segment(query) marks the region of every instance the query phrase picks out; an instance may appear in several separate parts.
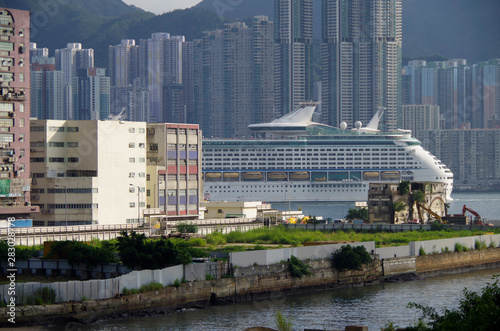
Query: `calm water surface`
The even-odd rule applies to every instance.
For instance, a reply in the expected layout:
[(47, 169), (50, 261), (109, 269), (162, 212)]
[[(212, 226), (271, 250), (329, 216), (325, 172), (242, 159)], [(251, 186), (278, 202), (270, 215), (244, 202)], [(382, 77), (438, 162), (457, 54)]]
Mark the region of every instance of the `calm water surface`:
[(114, 321), (106, 321), (94, 324), (87, 329), (92, 330), (212, 330), (241, 330), (253, 326), (264, 326), (276, 329), (275, 316), (278, 311), (293, 321), (294, 330), (302, 330), (306, 328), (325, 329), (343, 329), (348, 325), (366, 325), (371, 330), (380, 330), (388, 321), (392, 321), (395, 325), (404, 326), (414, 325), (420, 315), (416, 309), (407, 308), (408, 302), (415, 302), (435, 307), (440, 311), (445, 308), (452, 309), (458, 306), (464, 288), (479, 292), (488, 282), (492, 283), (492, 276), (500, 273), (500, 268), (472, 273), (434, 277), (412, 282), (376, 285), (368, 287), (319, 292), (306, 295), (285, 298), (278, 296), (273, 300), (212, 307), (200, 310), (187, 310), (166, 316), (137, 318)]

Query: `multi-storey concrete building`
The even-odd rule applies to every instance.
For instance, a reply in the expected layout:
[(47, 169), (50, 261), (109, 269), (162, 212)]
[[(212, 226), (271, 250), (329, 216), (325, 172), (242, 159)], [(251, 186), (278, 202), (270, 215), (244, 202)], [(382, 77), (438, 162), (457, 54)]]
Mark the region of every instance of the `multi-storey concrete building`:
[(159, 214), (172, 219), (179, 219), (198, 218), (202, 190), (201, 163), (201, 132), (198, 125), (161, 123), (163, 124), (147, 124), (147, 154), (148, 164), (147, 187), (147, 204), (149, 208), (159, 209)]
[(74, 111), (73, 118), (76, 120), (102, 120), (107, 119), (110, 114), (110, 78), (105, 75), (105, 69), (101, 68), (89, 68), (87, 69), (80, 69), (74, 78), (73, 87), (73, 107)]
[(142, 223), (145, 204), (146, 170), (146, 122), (100, 121), (75, 121), (31, 120), (31, 169), (33, 176), (32, 200), (34, 205), (39, 206), (42, 212), (34, 218), (34, 225), (43, 226), (93, 224), (113, 224)]
[(475, 64), (472, 69), (472, 116), (473, 127), (478, 128), (493, 128), (497, 126), (500, 119), (500, 59), (493, 59), (486, 62)]
[[(35, 117), (39, 119), (52, 119), (65, 120), (67, 115), (64, 108), (64, 103), (63, 72), (55, 70), (55, 63), (47, 64), (31, 63), (31, 117)], [(47, 58), (51, 60), (55, 58)]]
[(275, 46), (274, 50), (275, 66), (274, 85), (275, 99), (274, 103), (276, 112), (275, 116), (280, 117), (290, 112), (295, 108), (299, 106), (299, 103), (311, 99), (313, 94), (312, 65), (313, 18), (313, 0), (274, 0), (274, 7), (275, 16), (274, 29)]
[(55, 50), (55, 60), (56, 70), (63, 72), (64, 104), (64, 108), (66, 112), (64, 119), (73, 119), (74, 110), (73, 105), (73, 94), (74, 86), (73, 88), (74, 79), (78, 74), (78, 69), (85, 69), (94, 67), (94, 49), (83, 49), (81, 43), (68, 43), (66, 48)]
[(416, 138), (420, 140), (424, 139), (426, 131), (431, 130), (436, 130), (440, 129), (440, 117), (439, 106), (435, 105), (402, 105), (402, 128), (407, 130), (411, 130), (413, 134)]
[(500, 130), (496, 129), (474, 129), (470, 130), (434, 130), (426, 132), (425, 138), (423, 140), (423, 146), (450, 168), (454, 175), (454, 179), (457, 184), (477, 184), (483, 182), (496, 182), (500, 181)]
[(343, 1), (337, 0), (322, 0), (322, 42), (323, 122), (337, 127), (343, 121), (352, 127), (357, 120), (367, 124), (377, 110), (385, 109), (382, 126), (387, 130), (396, 130), (400, 122), (401, 101), (402, 19), (402, 0), (374, 0), (370, 1), (352, 0)]
[(31, 188), (30, 167), (30, 151), (29, 147), (30, 135), (29, 127), (30, 109), (30, 92), (29, 51), (30, 19), (29, 12), (21, 10), (0, 8), (0, 156), (0, 219), (4, 220), (13, 217), (17, 220), (31, 219), (31, 213), (38, 212), (38, 208), (31, 205), (29, 193)]
[(253, 95), (253, 112), (252, 123), (266, 123), (271, 121), (274, 116), (273, 110), (274, 102), (274, 39), (273, 35), (274, 31), (274, 23), (269, 20), (267, 16), (257, 16), (253, 18), (252, 28), (253, 30)]

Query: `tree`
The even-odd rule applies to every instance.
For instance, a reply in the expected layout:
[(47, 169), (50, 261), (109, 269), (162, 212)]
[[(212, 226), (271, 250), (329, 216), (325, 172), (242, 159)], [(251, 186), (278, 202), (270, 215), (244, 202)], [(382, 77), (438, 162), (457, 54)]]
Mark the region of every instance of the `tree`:
[(410, 185), (411, 185), (410, 181), (401, 181), (399, 185), (399, 190), (401, 195), (405, 195), (409, 193), (410, 189)]
[(193, 257), (203, 257), (208, 255), (203, 250), (193, 247), (187, 242), (181, 239), (177, 240), (168, 239), (147, 240), (144, 234), (138, 234), (132, 230), (131, 235), (124, 231), (121, 237), (118, 237), (118, 242), (117, 247), (123, 264), (130, 268), (155, 269), (165, 268), (170, 265), (183, 264), (187, 264), (191, 263)]
[[(430, 327), (428, 330), (485, 330), (500, 330), (500, 297), (499, 276), (495, 276), (495, 280), (492, 284), (488, 283), (482, 290), (481, 296), (475, 292), (464, 289), (463, 293), (464, 297), (460, 300), (460, 304), (458, 308), (453, 310), (446, 309), (442, 315), (438, 315), (435, 308), (414, 303), (410, 303), (408, 307), (420, 309), (422, 313), (421, 322), (427, 320)], [(413, 328), (408, 328), (405, 330), (410, 330)]]
[(393, 204), (393, 208), (394, 212), (399, 212), (404, 210), (407, 206), (403, 201), (395, 201)]
[(347, 269), (348, 270), (360, 270), (362, 265), (365, 264), (371, 263), (373, 260), (369, 253), (365, 250), (367, 249), (363, 246), (359, 246), (353, 247), (350, 245), (344, 245), (339, 249), (332, 254), (333, 265), (336, 269), (341, 270)]
[(350, 208), (348, 211), (347, 215), (344, 217), (348, 220), (352, 220), (357, 219), (367, 220), (369, 216), (368, 215), (368, 210), (364, 208), (358, 209), (354, 208)]

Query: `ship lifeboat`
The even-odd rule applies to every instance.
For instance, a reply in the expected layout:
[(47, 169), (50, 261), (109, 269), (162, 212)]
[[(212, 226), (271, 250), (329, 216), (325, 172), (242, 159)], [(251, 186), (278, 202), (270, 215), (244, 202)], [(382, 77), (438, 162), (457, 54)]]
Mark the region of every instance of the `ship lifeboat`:
[(290, 173), (290, 179), (299, 180), (305, 180), (309, 179), (309, 174), (306, 172), (294, 172)]
[(267, 174), (268, 179), (277, 180), (287, 179), (287, 176), (285, 172), (271, 172)]
[(221, 177), (221, 173), (216, 172), (214, 173), (205, 173), (205, 179), (212, 179), (212, 180), (216, 179), (220, 179)]
[(239, 173), (235, 172), (227, 172), (229, 173), (224, 173), (223, 176), (224, 179), (238, 179), (239, 177)]
[(314, 178), (314, 181), (318, 182), (322, 182), (326, 181), (326, 177), (317, 177), (319, 178)]
[(366, 171), (368, 172), (364, 172), (363, 175), (364, 178), (378, 178), (379, 176), (379, 172), (377, 171)]
[(400, 174), (399, 171), (385, 171), (381, 172), (381, 178), (392, 179), (398, 179), (400, 178)]
[(243, 173), (243, 178), (249, 180), (247, 179), (254, 180), (259, 180), (263, 178), (263, 176), (261, 172), (247, 172)]

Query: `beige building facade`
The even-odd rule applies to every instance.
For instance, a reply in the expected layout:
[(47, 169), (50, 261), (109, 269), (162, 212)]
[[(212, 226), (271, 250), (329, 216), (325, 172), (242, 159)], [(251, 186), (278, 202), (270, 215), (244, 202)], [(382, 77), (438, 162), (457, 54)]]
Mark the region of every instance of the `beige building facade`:
[(31, 197), (33, 204), (40, 207), (41, 213), (34, 218), (33, 226), (57, 226), (91, 224), (121, 224), (142, 223), (144, 219), (143, 213), (146, 206), (146, 122), (106, 121), (94, 121), (31, 120), (31, 167), (33, 182)]

